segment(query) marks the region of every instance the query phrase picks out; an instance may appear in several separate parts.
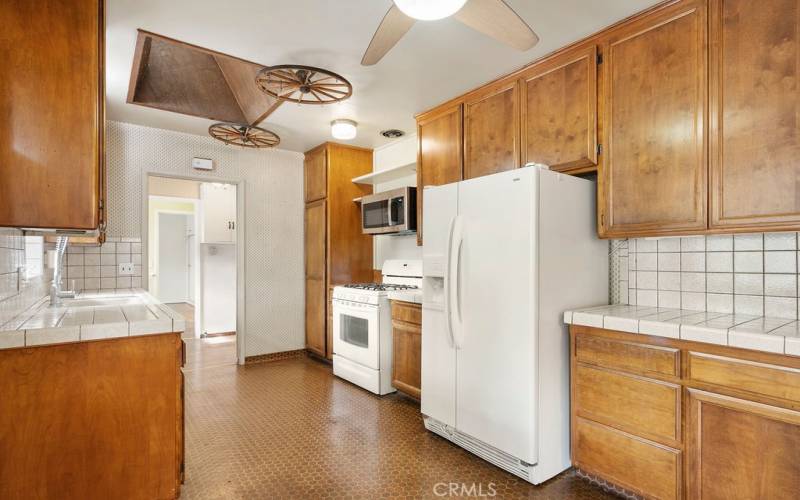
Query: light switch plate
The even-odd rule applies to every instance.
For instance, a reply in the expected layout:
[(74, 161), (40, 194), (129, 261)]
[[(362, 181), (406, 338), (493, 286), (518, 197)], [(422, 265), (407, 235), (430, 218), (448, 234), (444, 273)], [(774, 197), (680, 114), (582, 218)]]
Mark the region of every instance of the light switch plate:
[(134, 263), (120, 263), (118, 266), (118, 276), (132, 276), (134, 273)]

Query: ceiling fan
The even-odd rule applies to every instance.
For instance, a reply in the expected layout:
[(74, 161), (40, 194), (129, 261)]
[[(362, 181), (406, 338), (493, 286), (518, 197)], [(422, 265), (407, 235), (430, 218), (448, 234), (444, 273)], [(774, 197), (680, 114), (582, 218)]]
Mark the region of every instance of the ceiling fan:
[(367, 66), (376, 64), (405, 34), (419, 20), (434, 20), (452, 16), (464, 24), (480, 32), (521, 51), (527, 50), (538, 44), (539, 38), (518, 14), (502, 0), (393, 0), (393, 4), (382, 20), (362, 58), (361, 64)]

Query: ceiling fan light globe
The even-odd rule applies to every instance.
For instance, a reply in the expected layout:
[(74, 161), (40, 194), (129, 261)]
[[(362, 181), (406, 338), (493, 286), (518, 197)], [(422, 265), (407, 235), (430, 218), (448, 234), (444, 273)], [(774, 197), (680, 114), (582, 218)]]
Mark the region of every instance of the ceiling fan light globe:
[(341, 140), (350, 140), (355, 138), (357, 134), (357, 124), (355, 121), (344, 119), (339, 119), (331, 121), (331, 134), (333, 138)]
[(451, 16), (457, 12), (463, 7), (467, 0), (393, 0), (395, 4), (403, 13), (412, 18), (420, 20), (436, 20)]

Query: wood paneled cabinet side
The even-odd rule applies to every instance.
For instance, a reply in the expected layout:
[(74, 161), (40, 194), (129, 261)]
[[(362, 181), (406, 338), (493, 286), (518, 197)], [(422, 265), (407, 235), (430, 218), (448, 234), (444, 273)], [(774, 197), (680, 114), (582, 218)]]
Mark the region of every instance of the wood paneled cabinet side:
[(181, 334), (179, 332), (0, 350), (0, 393), (4, 396), (0, 408), (0, 426), (3, 430), (0, 449), (0, 498), (11, 500), (37, 498), (88, 498), (166, 499), (179, 497), (183, 443), (182, 361)]
[(417, 244), (422, 245), (423, 235), (424, 187), (446, 184), (463, 180), (463, 161), (464, 155), (462, 126), (463, 126), (463, 105), (459, 103), (438, 108), (417, 117), (418, 152), (417, 165)]
[(598, 55), (596, 45), (590, 44), (572, 49), (536, 64), (523, 72), (521, 76), (521, 164), (533, 162), (548, 165), (552, 170), (573, 173), (596, 170), (598, 151), (597, 107), (598, 99)]
[(701, 231), (706, 228), (707, 167), (706, 154), (707, 59), (706, 54), (706, 1), (699, 0), (681, 2), (619, 28), (603, 41), (604, 102), (603, 109), (603, 160), (598, 177), (598, 207), (601, 236), (610, 236), (673, 232)]
[(373, 264), (373, 243), (372, 236), (363, 234), (361, 220), (361, 206), (353, 200), (372, 193), (371, 187), (352, 183), (353, 178), (372, 172), (373, 164), (373, 154), (372, 150), (337, 144), (329, 142), (328, 149), (329, 164), (328, 169), (328, 256), (327, 260), (328, 282), (333, 285), (371, 281)]
[(757, 231), (787, 229), (794, 231), (800, 227), (800, 83), (800, 3), (796, 0), (766, 0), (758, 2), (743, 0), (710, 0), (710, 228), (723, 230), (730, 229)]
[(0, 226), (89, 230), (103, 229), (105, 221), (104, 129), (105, 125), (104, 64), (105, 19), (103, 0), (65, 0), (57, 2), (0, 2), (0, 23), (3, 27), (3, 82), (0, 86), (0, 116), (4, 117), (4, 133), (0, 145)]
[(464, 179), (474, 178), (520, 167), (520, 85), (518, 79), (511, 79), (473, 92), (465, 97), (464, 104), (463, 132), (464, 136)]

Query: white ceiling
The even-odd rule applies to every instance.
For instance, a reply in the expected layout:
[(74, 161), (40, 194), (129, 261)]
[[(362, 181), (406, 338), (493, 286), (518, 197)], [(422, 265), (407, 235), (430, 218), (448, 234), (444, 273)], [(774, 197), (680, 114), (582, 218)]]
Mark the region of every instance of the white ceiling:
[(519, 52), (472, 30), (452, 19), (417, 23), (383, 60), (373, 67), (361, 67), (360, 59), (381, 19), (391, 5), (391, 0), (244, 0), (232, 2), (213, 0), (107, 0), (106, 73), (108, 119), (204, 135), (211, 121), (125, 103), (138, 27), (143, 29), (263, 64), (301, 64), (321, 67), (338, 73), (352, 81), (354, 96), (342, 103), (324, 106), (284, 104), (261, 125), (282, 137), (281, 148), (302, 152), (330, 138), (329, 122), (336, 118), (350, 118), (359, 122), (358, 137), (350, 143), (375, 148), (390, 141), (378, 135), (381, 130), (395, 127), (412, 134), (415, 127), (414, 115), (493, 79), (659, 2), (655, 0), (505, 0), (539, 35), (541, 42), (528, 52)]

